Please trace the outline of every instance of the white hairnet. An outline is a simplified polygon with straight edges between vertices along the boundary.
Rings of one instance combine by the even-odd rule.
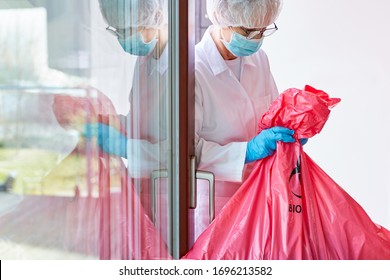
[[[207,0],[207,13],[209,18],[213,24],[222,27],[226,27],[230,26],[234,27],[259,28],[267,26],[274,22],[278,15],[281,7],[281,0]]]
[[[160,28],[167,23],[167,0],[99,0],[100,8],[104,18],[110,26],[123,29],[130,27]]]

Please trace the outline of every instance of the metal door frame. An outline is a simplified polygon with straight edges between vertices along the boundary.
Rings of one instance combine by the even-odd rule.
[[[172,93],[171,106],[172,110],[171,137],[173,146],[172,157],[172,166],[170,166],[170,174],[172,190],[171,209],[173,225],[172,233],[173,255],[174,259],[179,259],[188,251],[189,237],[189,232],[188,228],[189,220],[189,197],[190,175],[191,170],[190,165],[190,159],[195,153],[194,139],[195,93],[195,73],[194,58],[195,36],[195,0],[180,1],[178,0],[170,0],[168,5],[169,23],[169,39],[170,45],[169,64],[169,68],[171,72],[169,88]]]

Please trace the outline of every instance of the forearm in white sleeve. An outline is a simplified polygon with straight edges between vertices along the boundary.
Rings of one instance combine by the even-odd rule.
[[[247,142],[233,142],[226,145],[222,146],[214,142],[208,141],[199,137],[198,138],[196,147],[197,163],[197,169],[214,173],[216,181],[217,180],[235,182],[242,182],[242,178],[244,166]]]
[[[151,143],[145,140],[133,139],[128,139],[127,144],[127,154],[128,168],[129,176],[133,178],[150,178],[151,172],[155,170],[166,169],[167,163],[167,151],[168,153],[167,140],[155,143]]]
[[[197,162],[197,169],[214,173],[216,180],[235,182],[241,182],[244,168],[247,142],[233,142],[225,145],[221,145],[215,142],[209,141],[200,136],[203,122],[203,107],[202,105],[203,101],[201,89],[196,82],[195,91],[196,91],[195,104],[195,143]]]

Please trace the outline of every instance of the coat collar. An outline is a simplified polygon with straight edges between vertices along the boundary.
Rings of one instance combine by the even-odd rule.
[[[145,56],[139,57],[139,64],[140,66],[145,64],[147,68],[148,74],[149,75],[151,75],[154,71],[158,71],[160,75],[162,75],[167,71],[168,67],[168,44],[167,44],[161,55],[158,59],[153,58],[153,53],[152,53],[147,56]]]

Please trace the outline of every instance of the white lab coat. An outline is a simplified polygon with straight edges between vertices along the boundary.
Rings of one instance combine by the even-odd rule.
[[[143,206],[150,218],[152,219],[151,182],[151,173],[155,170],[167,169],[168,152],[169,148],[167,127],[170,121],[168,113],[170,109],[169,107],[168,72],[168,46],[166,46],[159,59],[154,59],[152,54],[142,57],[138,57],[135,65],[132,89],[129,96],[130,106],[130,111],[126,117],[127,145],[127,163],[128,171],[132,186],[136,189]],[[156,227],[165,242],[167,241],[169,232],[167,220],[168,216],[168,211],[167,180],[164,178],[155,180],[157,190],[156,201]],[[139,232],[139,234],[147,234],[145,233]]]
[[[169,121],[167,113],[169,109],[167,84],[168,72],[168,47],[166,47],[159,59],[155,60],[151,54],[144,57],[139,57],[135,66],[133,84],[130,94],[130,111],[127,117],[126,126],[128,134],[127,150],[128,168],[129,174],[131,178],[150,178],[150,175],[153,170],[166,169],[167,153],[168,149],[167,136],[167,127]]]
[[[239,81],[227,65],[218,50],[210,34],[212,26],[206,31],[201,41],[196,45],[195,54],[195,77],[196,81],[195,96],[195,135],[197,163],[197,169],[213,172],[216,180],[216,212],[218,213],[223,206],[234,193],[250,173],[251,165],[244,165],[247,142],[257,134],[257,125],[261,117],[268,109],[271,103],[279,94],[273,77],[270,70],[268,59],[265,52],[261,50],[251,56],[243,57],[241,67],[241,80]],[[195,214],[195,238],[207,225],[208,199],[207,186],[206,182],[198,180],[198,207],[198,211],[204,211],[201,215]]]

